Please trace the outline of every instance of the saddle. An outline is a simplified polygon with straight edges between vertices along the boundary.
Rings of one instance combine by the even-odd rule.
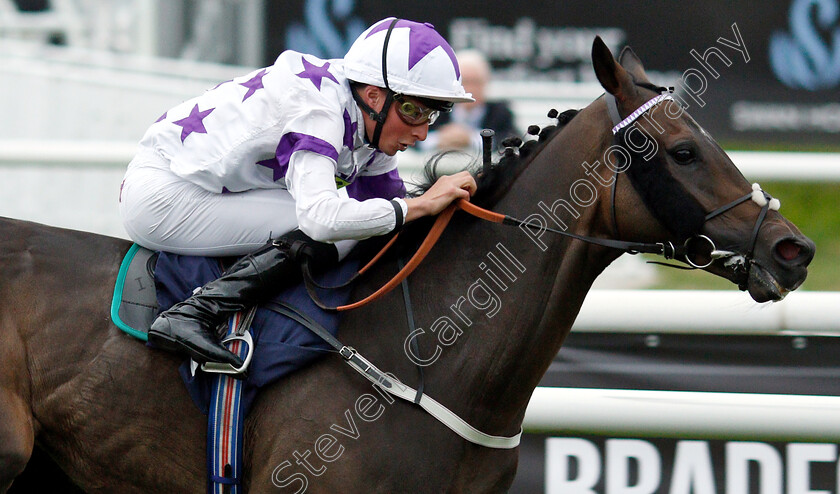
[[[228,348],[245,359],[245,352],[250,356],[248,371],[242,381],[222,374],[198,372],[194,363],[187,361],[182,364],[179,371],[193,401],[200,410],[208,416],[208,492],[238,492],[241,472],[242,424],[260,388],[301,368],[327,352],[334,351],[323,337],[337,334],[339,315],[322,310],[311,301],[303,285],[288,287],[264,306],[237,314],[230,318],[228,339],[241,334],[246,344],[234,340]],[[119,271],[111,305],[111,317],[116,326],[138,340],[147,341],[149,328],[160,312],[189,297],[193,290],[220,276],[228,259],[188,256],[152,251],[134,244],[126,254]],[[337,285],[357,271],[358,262],[351,259],[318,276],[326,283]],[[349,289],[330,291],[324,294],[334,304],[344,304],[349,297]],[[313,321],[325,332],[320,336],[310,330]],[[236,396],[236,400],[222,400],[219,396]]]
[[[220,276],[226,259],[180,255],[163,252],[154,252],[134,244],[127,253],[120,268],[111,304],[111,316],[115,325],[128,334],[142,341],[148,341],[147,333],[152,323],[160,312],[187,298],[193,290]],[[250,330],[254,343],[253,356],[249,368],[243,399],[246,410],[259,387],[264,386],[300,368],[333,349],[319,337],[298,321],[278,311],[279,307],[292,306],[325,328],[334,336],[337,332],[340,319],[340,314],[321,310],[310,298],[303,283],[283,290],[269,302],[255,310]],[[194,374],[187,360],[181,367],[181,374],[196,405],[206,413],[209,400],[209,381],[203,373]],[[330,285],[338,285],[358,271],[358,260],[348,260],[328,271],[319,274],[320,281]],[[341,305],[349,299],[350,288],[325,291],[321,297],[333,305]]]

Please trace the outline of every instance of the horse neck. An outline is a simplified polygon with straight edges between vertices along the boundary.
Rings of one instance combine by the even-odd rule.
[[[510,424],[520,422],[531,394],[552,361],[569,331],[593,281],[619,254],[613,251],[548,233],[539,238],[540,245],[521,229],[501,226],[495,227],[482,222],[473,221],[459,229],[457,247],[448,252],[450,267],[464,266],[461,275],[452,278],[474,279],[476,263],[485,263],[478,280],[472,284],[474,298],[488,300],[487,291],[496,292],[499,308],[492,316],[489,308],[470,318],[473,323],[451,348],[456,350],[442,367],[440,378],[451,384],[454,376],[459,376],[451,394],[461,397],[470,396],[472,403],[464,409],[489,430],[510,429]],[[592,116],[582,113],[548,145],[519,176],[493,210],[522,219],[534,214],[540,214],[549,227],[558,227],[544,210],[563,198],[571,204],[570,191],[575,182],[586,178],[583,162],[593,163],[610,143],[600,127],[588,124]],[[596,183],[599,198],[586,207],[575,206],[574,213],[561,207],[554,207],[555,216],[574,233],[592,236],[610,236],[609,191]],[[505,277],[503,267],[488,261],[492,252],[516,278]],[[501,244],[518,262],[503,258]]]

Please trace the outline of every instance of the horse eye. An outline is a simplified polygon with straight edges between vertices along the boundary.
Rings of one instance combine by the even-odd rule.
[[[672,155],[676,163],[680,165],[686,165],[691,163],[695,161],[695,154],[693,150],[688,148],[683,148],[677,150],[672,153]]]

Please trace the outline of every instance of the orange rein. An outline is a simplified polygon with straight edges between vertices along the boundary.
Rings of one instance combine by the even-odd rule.
[[[465,212],[481,219],[501,224],[505,219],[504,215],[481,208],[465,200],[461,199],[453,203],[440,213],[431,229],[418,249],[405,266],[390,280],[375,292],[363,299],[351,304],[336,307],[335,311],[345,311],[355,309],[365,305],[381,297],[389,292],[409,276],[425,258],[440,237],[451,219],[456,209],[460,209]],[[358,272],[363,273],[373,265],[395,242],[397,236],[395,235],[366,266]]]

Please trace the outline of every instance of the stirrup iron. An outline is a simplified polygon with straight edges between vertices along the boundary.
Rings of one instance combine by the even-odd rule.
[[[242,366],[237,368],[228,363],[214,362],[206,362],[201,364],[190,358],[190,374],[195,377],[196,370],[200,368],[203,372],[215,374],[222,374],[236,376],[243,376],[247,371],[252,359],[254,350],[254,343],[251,335],[250,330],[246,330],[242,335],[232,334],[221,340],[221,346],[230,342],[238,340],[244,342],[247,346],[247,353]]]

